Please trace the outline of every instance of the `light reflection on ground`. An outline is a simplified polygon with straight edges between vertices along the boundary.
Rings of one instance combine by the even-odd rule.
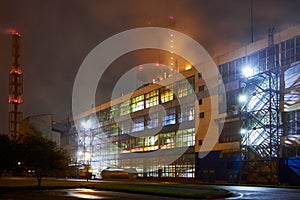
[[[101,191],[97,191],[90,189],[79,188],[77,189],[72,189],[68,190],[66,195],[63,196],[65,196],[74,197],[84,199],[104,199],[101,196]]]

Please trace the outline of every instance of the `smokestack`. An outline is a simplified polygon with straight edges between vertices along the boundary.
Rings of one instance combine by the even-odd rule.
[[[20,35],[18,32],[14,31],[12,33],[11,31],[12,37],[12,66],[11,70],[9,74],[9,93],[8,97],[9,109],[9,120],[8,135],[10,139],[18,139],[19,135],[19,124],[23,117],[23,113],[20,111],[20,107],[23,102],[22,95],[23,97],[23,76],[22,72],[20,68],[19,60],[20,54]]]

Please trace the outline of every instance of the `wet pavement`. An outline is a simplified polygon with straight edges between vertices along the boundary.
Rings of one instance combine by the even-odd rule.
[[[238,199],[257,200],[299,200],[300,198],[300,189],[279,188],[264,187],[260,187],[240,186],[217,186],[222,189],[231,191],[233,193],[233,197],[227,198],[228,199]]]
[[[74,199],[110,199],[143,200],[167,200],[184,199],[182,198],[163,197],[157,196],[121,192],[107,191],[102,191],[90,189],[78,188],[76,189],[65,189],[43,190],[0,190],[0,199],[3,200],[32,200],[39,199],[48,200],[53,199],[57,200]],[[229,191],[232,193],[232,196],[227,198],[226,199],[244,199],[271,200],[279,200],[283,199],[288,200],[296,200],[300,199],[300,189],[279,188],[263,187],[239,186],[215,186],[216,190],[214,193],[216,194],[220,192]],[[205,192],[198,189],[186,188],[176,188],[176,190],[181,189],[179,190],[195,192],[196,191],[200,193]],[[226,198],[222,197],[219,199],[224,199]]]
[[[136,200],[152,200],[156,199],[161,200],[178,200],[178,198],[164,197],[155,196],[129,193],[120,192],[104,191],[100,191],[89,189],[77,188],[79,189],[74,189],[52,190],[36,190],[32,191],[28,190],[8,191],[0,191],[0,200],[37,200],[41,199],[46,200],[57,200],[80,199],[116,199],[121,200],[119,199]]]

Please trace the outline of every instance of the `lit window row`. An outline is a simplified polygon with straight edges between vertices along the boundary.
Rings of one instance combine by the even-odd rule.
[[[156,127],[172,125],[176,124],[176,119],[178,123],[182,123],[187,121],[191,121],[195,119],[195,109],[193,104],[185,104],[180,107],[175,108],[175,107],[168,109],[164,112],[159,112],[149,113],[148,115],[137,117],[131,120],[128,120],[102,127],[103,132],[109,137],[118,135],[119,131],[119,135],[126,134],[128,134],[132,132],[144,131],[146,126],[149,129],[158,128]]]
[[[134,112],[144,109],[144,95],[140,95],[140,96],[135,97],[131,99],[131,112]]]
[[[101,144],[101,155],[106,155],[111,154],[122,153],[142,151],[150,151],[160,149],[169,149],[177,147],[186,147],[195,145],[195,135],[194,128],[189,128],[191,129],[179,130],[176,132],[161,133],[154,136],[138,137],[113,142],[109,142]]]
[[[125,115],[151,107],[159,104],[168,102],[174,100],[176,96],[180,98],[187,96],[193,93],[194,89],[194,76],[169,85],[152,91],[146,94],[137,96],[123,102],[117,105],[115,105],[110,108],[104,109],[97,113],[100,122],[112,119],[116,117]]]
[[[146,96],[146,108],[148,108],[159,104],[159,91],[157,90],[153,90],[152,92],[148,93],[144,96]]]

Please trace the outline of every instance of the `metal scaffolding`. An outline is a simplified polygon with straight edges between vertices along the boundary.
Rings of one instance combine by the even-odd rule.
[[[246,173],[248,175],[248,179],[255,178],[255,174],[258,175],[260,170],[267,172],[272,176],[267,178],[271,184],[277,181],[277,159],[279,156],[279,145],[281,133],[280,130],[280,112],[279,108],[280,100],[280,83],[279,79],[280,75],[280,69],[279,62],[276,61],[276,49],[274,45],[274,38],[273,40],[274,29],[269,29],[268,39],[267,56],[265,67],[260,69],[251,76],[241,80],[241,86],[243,89],[243,93],[247,97],[241,109],[241,118],[243,122],[241,145],[241,164],[242,173]]]

